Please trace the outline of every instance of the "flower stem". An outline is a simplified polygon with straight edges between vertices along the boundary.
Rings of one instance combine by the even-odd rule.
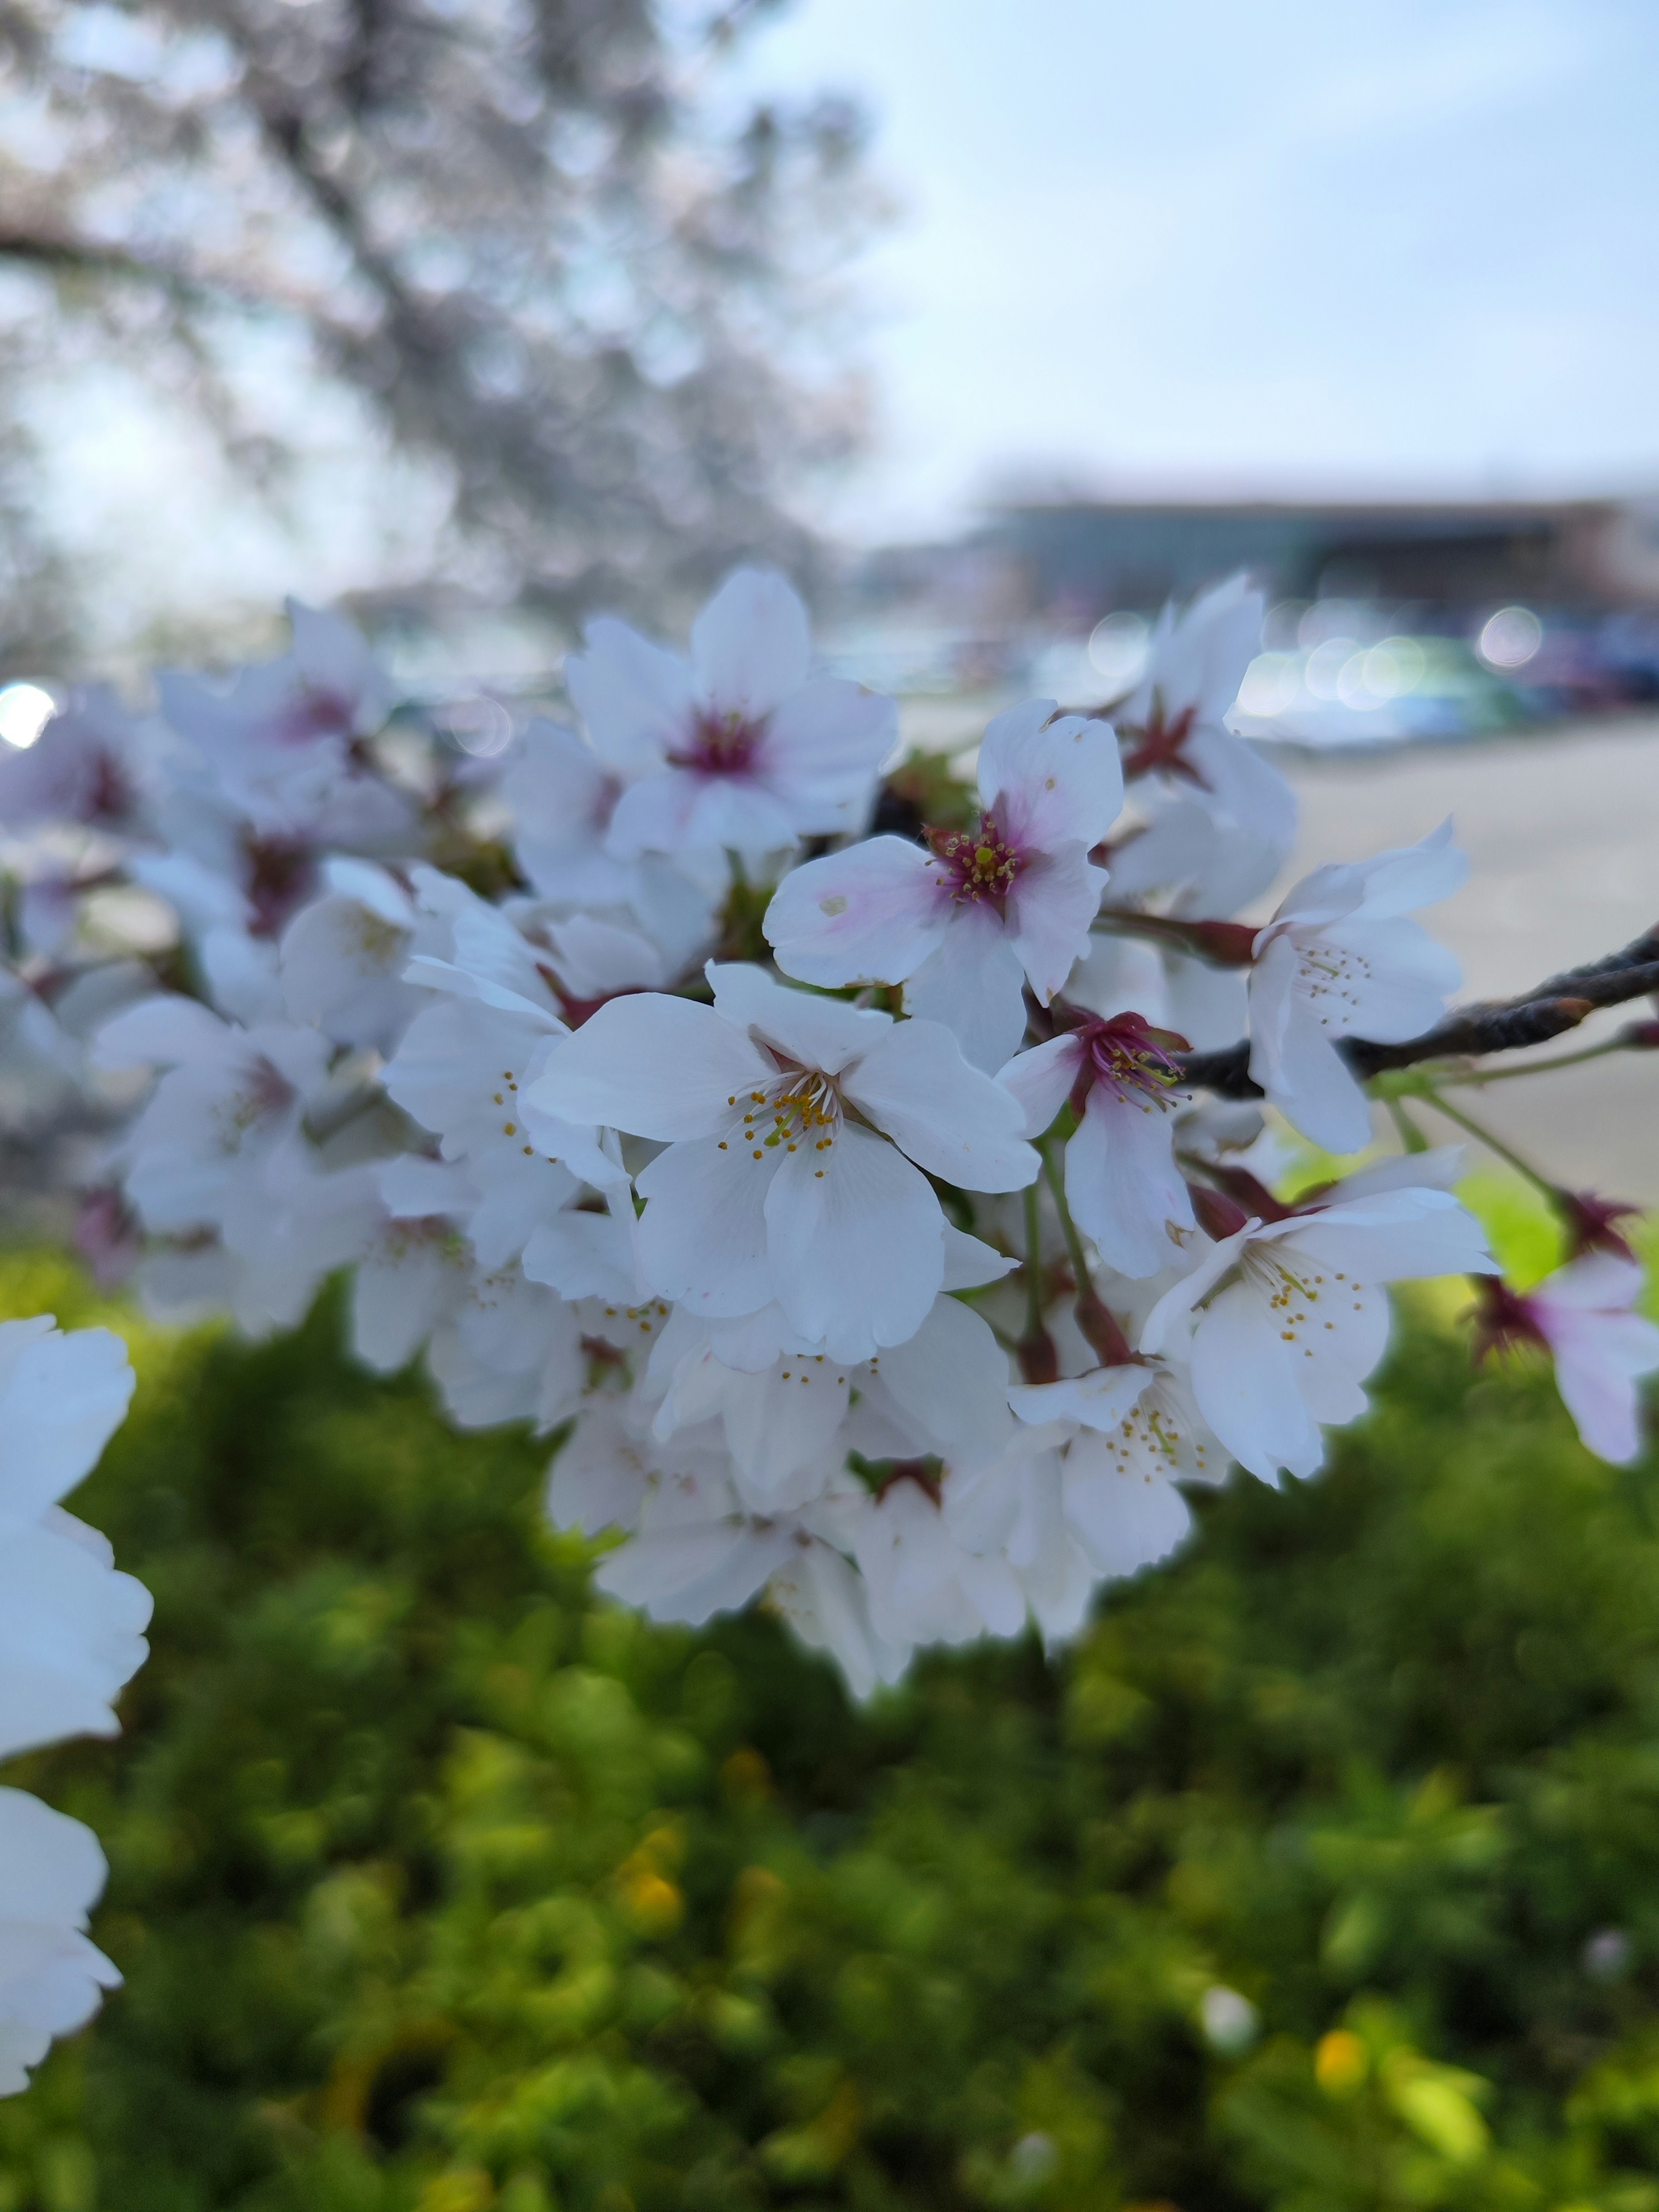
[[[1506,1162],[1553,1201],[1557,1194],[1557,1187],[1500,1139],[1462,1109],[1443,1097],[1435,1089],[1426,1087],[1421,1094],[1431,1105]]]
[[[1044,1324],[1038,1182],[1034,1179],[1024,1193],[1025,1240],[1026,1330],[1016,1350],[1024,1381],[1029,1384],[1049,1383],[1058,1379],[1058,1355]]]
[[[1483,1086],[1495,1082],[1516,1079],[1589,1062],[1630,1048],[1626,1038],[1617,1037],[1576,1051],[1528,1064],[1441,1077],[1439,1083],[1454,1086]]]
[[[1407,1114],[1401,1100],[1391,1097],[1385,1102],[1401,1139],[1404,1151],[1409,1154],[1423,1152],[1430,1149],[1427,1139]]]
[[[1066,1244],[1077,1291],[1073,1312],[1080,1330],[1104,1366],[1127,1364],[1135,1356],[1121,1328],[1095,1291],[1079,1233],[1071,1214],[1060,1166],[1046,1142],[1039,1142],[1037,1147]]]

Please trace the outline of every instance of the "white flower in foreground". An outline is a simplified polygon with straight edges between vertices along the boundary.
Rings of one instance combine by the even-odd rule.
[[[1487,1342],[1531,1342],[1542,1345],[1553,1358],[1557,1386],[1586,1448],[1615,1466],[1629,1464],[1642,1452],[1638,1381],[1659,1369],[1659,1327],[1632,1310],[1644,1286],[1644,1272],[1638,1261],[1606,1250],[1591,1250],[1571,1261],[1526,1293],[1516,1294],[1497,1282],[1486,1285],[1482,1326]]]
[[[50,1315],[0,1323],[0,1757],[70,1735],[116,1734],[112,1700],[147,1656],[143,1634],[152,1610],[149,1594],[134,1577],[115,1571],[106,1540],[58,1506],[59,1499],[89,1472],[125,1414],[135,1382],[124,1344],[106,1329],[58,1333]]]
[[[1328,1204],[1277,1221],[1249,1220],[1219,1242],[1155,1305],[1142,1330],[1140,1349],[1148,1354],[1179,1351],[1189,1337],[1193,1395],[1204,1421],[1241,1465],[1272,1484],[1282,1468],[1298,1476],[1312,1475],[1323,1461],[1322,1424],[1345,1425],[1364,1412],[1367,1401],[1360,1385],[1383,1356],[1391,1321],[1384,1284],[1398,1279],[1495,1271],[1483,1231],[1446,1190],[1407,1187],[1345,1200],[1339,1184]]]
[[[1150,1276],[1172,1262],[1194,1224],[1190,1198],[1173,1152],[1174,1110],[1188,1101],[1174,1088],[1179,1072],[1170,1054],[1184,1041],[1149,1027],[1137,1014],[1125,1014],[1109,1021],[1092,1018],[1009,1061],[998,1078],[1025,1110],[1024,1135],[1041,1136],[1068,1099],[1081,1119],[1064,1152],[1066,1191],[1072,1215],[1109,1267],[1132,1278]]]
[[[1122,781],[1115,739],[1109,725],[1058,713],[1052,701],[1034,701],[1006,712],[989,726],[980,751],[978,777],[983,814],[973,831],[929,831],[927,847],[884,836],[808,863],[786,878],[769,908],[763,927],[784,972],[821,987],[859,982],[904,983],[906,1011],[952,1028],[970,1062],[993,1073],[1017,1050],[1024,1033],[1024,986],[1048,1005],[1085,950],[1107,878],[1087,857],[1121,810]]]
[[[1166,604],[1152,636],[1146,666],[1134,692],[1113,708],[1114,719],[1130,747],[1123,765],[1127,779],[1152,778],[1280,853],[1288,849],[1296,831],[1296,801],[1284,777],[1254,748],[1225,728],[1249,664],[1260,649],[1265,601],[1240,573],[1201,595],[1179,616]]]
[[[89,1471],[126,1412],[135,1379],[121,1341],[102,1328],[62,1334],[47,1315],[0,1324],[0,1756],[76,1735],[114,1735],[113,1697],[146,1656],[149,1595],[133,1577],[115,1571],[108,1543],[57,1504]],[[86,1937],[87,1913],[103,1887],[106,1866],[97,1840],[86,1827],[15,1790],[0,1789],[0,2095],[20,2092],[53,2037],[82,2026],[121,1977]]]
[[[1012,1096],[965,1063],[952,1035],[934,1023],[905,1022],[783,988],[750,965],[709,965],[714,1006],[647,994],[610,1001],[562,1047],[527,1093],[531,1104],[562,1119],[599,1124],[666,1146],[636,1180],[647,1203],[639,1231],[640,1263],[650,1289],[705,1317],[738,1316],[777,1303],[796,1336],[838,1359],[863,1359],[915,1334],[944,1283],[945,1221],[924,1170],[967,1190],[1021,1188],[1036,1175],[1037,1156],[1018,1138],[1021,1113]]]
[[[52,2039],[82,2027],[98,2008],[102,1991],[119,1986],[122,1977],[85,1934],[88,1911],[101,1892],[108,1872],[104,1855],[92,1831],[21,1791],[0,1787],[0,2095],[14,2094],[28,2087],[28,2069],[44,2057]]]
[[[1455,958],[1407,916],[1408,909],[1449,896],[1468,877],[1468,858],[1452,845],[1450,820],[1418,845],[1376,855],[1365,862],[1322,866],[1294,886],[1256,939],[1249,983],[1252,1078],[1291,1123],[1313,1141],[1338,1154],[1361,1150],[1370,1139],[1370,1111],[1364,1091],[1337,1049],[1337,1040],[1350,1033],[1382,1043],[1415,1037],[1437,1021],[1461,973]]]
[[[1017,1385],[1008,1392],[1009,1403],[1024,1423],[1061,1425],[1063,1505],[1067,1526],[1097,1574],[1119,1578],[1168,1555],[1184,1537],[1191,1523],[1188,1508],[1176,1485],[1180,1480],[1218,1482],[1225,1472],[1225,1455],[1199,1415],[1186,1380],[1161,1359],[1100,1368],[1048,1385]]]
[[[613,857],[732,850],[752,858],[792,848],[804,836],[855,832],[869,802],[878,769],[897,738],[894,702],[846,680],[810,678],[810,641],[805,611],[787,582],[775,574],[744,568],[732,574],[692,625],[690,665],[608,617],[586,626],[585,650],[567,660],[566,682],[592,735],[599,767],[623,785],[611,814],[607,843]]]

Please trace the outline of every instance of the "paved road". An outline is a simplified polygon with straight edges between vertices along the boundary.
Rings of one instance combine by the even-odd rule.
[[[1464,963],[1466,996],[1492,997],[1518,992],[1560,969],[1620,946],[1659,919],[1659,714],[1467,746],[1418,749],[1366,757],[1297,757],[1285,763],[1301,799],[1303,829],[1286,884],[1312,866],[1414,841],[1450,813],[1474,866],[1468,886],[1424,917]],[[1613,1194],[1659,1203],[1659,1055],[1632,1055],[1488,1090],[1483,1108],[1498,1130],[1563,1177]],[[1594,1018],[1586,1037],[1615,1028],[1640,1007]]]

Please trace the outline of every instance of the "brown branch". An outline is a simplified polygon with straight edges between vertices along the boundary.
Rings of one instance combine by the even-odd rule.
[[[1462,1059],[1537,1045],[1577,1026],[1591,1012],[1659,992],[1659,925],[1620,951],[1558,975],[1510,1001],[1481,1003],[1455,1011],[1418,1038],[1390,1045],[1358,1038],[1345,1039],[1338,1047],[1359,1079],[1439,1059]],[[1248,1072],[1251,1043],[1246,1039],[1218,1050],[1180,1055],[1183,1080],[1228,1097],[1248,1098],[1263,1095]]]

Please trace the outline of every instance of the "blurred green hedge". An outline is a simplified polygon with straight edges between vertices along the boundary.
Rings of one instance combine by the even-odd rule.
[[[113,1867],[95,1929],[127,1984],[0,2114],[0,2212],[667,2212],[667,2208],[1179,2208],[1179,2212],[1437,2206],[1656,2212],[1659,2166],[1659,1506],[1653,1466],[1621,1474],[1585,1455],[1541,1377],[1470,1375],[1461,1346],[1423,1310],[1403,1325],[1372,1419],[1337,1439],[1327,1475],[1279,1495],[1242,1478],[1202,1504],[1202,1531],[1177,1563],[1116,1593],[1079,1649],[1051,1665],[1033,1644],[939,1657],[867,1712],[765,1617],[662,1632],[589,1595],[583,1551],[540,1520],[544,1444],[447,1432],[415,1379],[378,1383],[343,1360],[327,1306],[297,1336],[250,1349],[222,1333],[131,1335],[142,1376],[133,1417],[76,1502],[155,1593],[155,1656],[127,1694],[125,1736],[12,1762],[6,1775],[94,1825]],[[22,1257],[0,1274],[6,1310],[100,1317],[83,1285],[58,1261]]]

